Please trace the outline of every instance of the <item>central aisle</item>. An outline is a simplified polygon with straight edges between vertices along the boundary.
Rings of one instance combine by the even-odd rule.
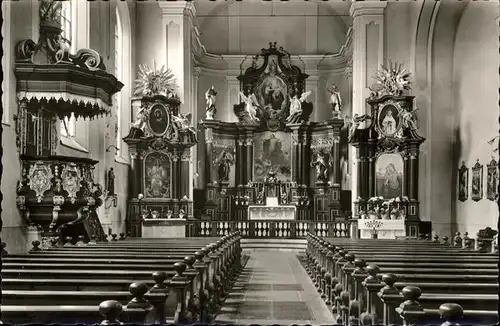
[[[327,306],[321,298],[309,277],[297,258],[295,253],[275,251],[276,252],[252,252],[247,264],[224,304],[219,315],[216,319],[216,323],[257,324],[311,324],[315,325],[322,324],[333,324],[333,318]]]

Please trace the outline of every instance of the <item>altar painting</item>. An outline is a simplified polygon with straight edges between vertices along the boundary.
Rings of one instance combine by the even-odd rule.
[[[144,162],[145,181],[144,188],[146,198],[170,198],[171,181],[170,168],[170,158],[165,154],[157,152],[154,152],[147,155]]]
[[[404,165],[401,155],[397,154],[384,154],[379,156],[376,163],[376,195],[388,199],[399,197],[402,197],[402,188]]]
[[[228,183],[229,186],[235,186],[235,168],[236,156],[235,149],[231,147],[214,147],[212,152],[214,160],[212,163],[212,174],[215,181],[219,182]]]
[[[280,181],[287,182],[291,181],[291,145],[290,134],[282,132],[271,132],[267,131],[258,135],[257,134],[254,140],[254,181],[263,182],[269,171],[276,172],[276,176]]]

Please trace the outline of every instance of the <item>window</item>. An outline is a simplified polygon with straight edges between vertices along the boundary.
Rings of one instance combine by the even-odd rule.
[[[123,80],[122,67],[123,49],[123,37],[121,21],[119,12],[117,7],[116,12],[116,22],[114,31],[115,43],[115,75],[118,80]],[[114,97],[114,106],[116,114],[116,144],[115,144],[117,148],[116,153],[117,157],[120,153],[119,150],[121,147],[121,114],[122,102],[121,97],[122,95],[119,91]]]
[[[61,18],[62,38],[69,43],[71,50],[69,51],[74,52],[75,43],[74,30],[74,24],[76,21],[76,7],[72,0],[63,0],[62,3],[61,14]],[[75,128],[76,120],[73,113],[70,118],[65,118],[64,121],[61,121],[60,132],[62,136],[69,137],[75,137]]]

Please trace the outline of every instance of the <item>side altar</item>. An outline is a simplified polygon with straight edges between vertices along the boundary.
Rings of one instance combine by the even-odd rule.
[[[205,219],[216,221],[242,221],[271,218],[304,221],[333,221],[345,219],[340,203],[341,179],[340,157],[341,151],[341,130],[345,122],[339,116],[338,101],[333,104],[332,119],[320,122],[309,121],[314,105],[307,99],[315,90],[305,91],[308,75],[291,62],[290,54],[274,42],[254,56],[250,65],[238,79],[240,83],[240,103],[234,104],[233,110],[239,122],[231,123],[218,120],[216,113],[216,91],[213,87],[206,92],[206,117],[200,124],[205,142],[200,142],[204,152],[204,204],[202,208]]]
[[[127,233],[133,237],[161,237],[180,236],[178,228],[181,224],[185,230],[185,222],[176,220],[183,220],[193,218],[193,201],[190,197],[190,179],[189,172],[191,157],[191,147],[197,143],[195,130],[191,126],[191,114],[183,115],[179,109],[181,103],[175,92],[175,87],[168,69],[150,70],[146,66],[141,66],[135,94],[141,96],[132,100],[140,108],[128,135],[123,140],[128,144],[131,160],[131,183],[127,213]]]
[[[407,94],[410,87],[410,73],[399,64],[395,63],[379,70],[375,78],[378,82],[370,87],[372,93],[366,102],[369,107],[369,113],[361,116],[355,114],[350,123],[348,139],[351,144],[356,148],[357,168],[357,190],[358,196],[355,201],[354,218],[358,220],[357,226],[361,237],[395,238],[400,237],[418,237],[420,221],[419,212],[418,185],[419,147],[426,139],[419,135],[416,120],[417,109],[413,107],[414,97]]]

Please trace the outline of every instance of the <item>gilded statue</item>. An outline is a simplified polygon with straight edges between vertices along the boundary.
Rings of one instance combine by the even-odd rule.
[[[206,104],[206,119],[209,120],[213,120],[215,117],[217,110],[215,105],[216,99],[218,92],[216,91],[214,86],[211,87],[211,88],[207,90],[205,94]]]

